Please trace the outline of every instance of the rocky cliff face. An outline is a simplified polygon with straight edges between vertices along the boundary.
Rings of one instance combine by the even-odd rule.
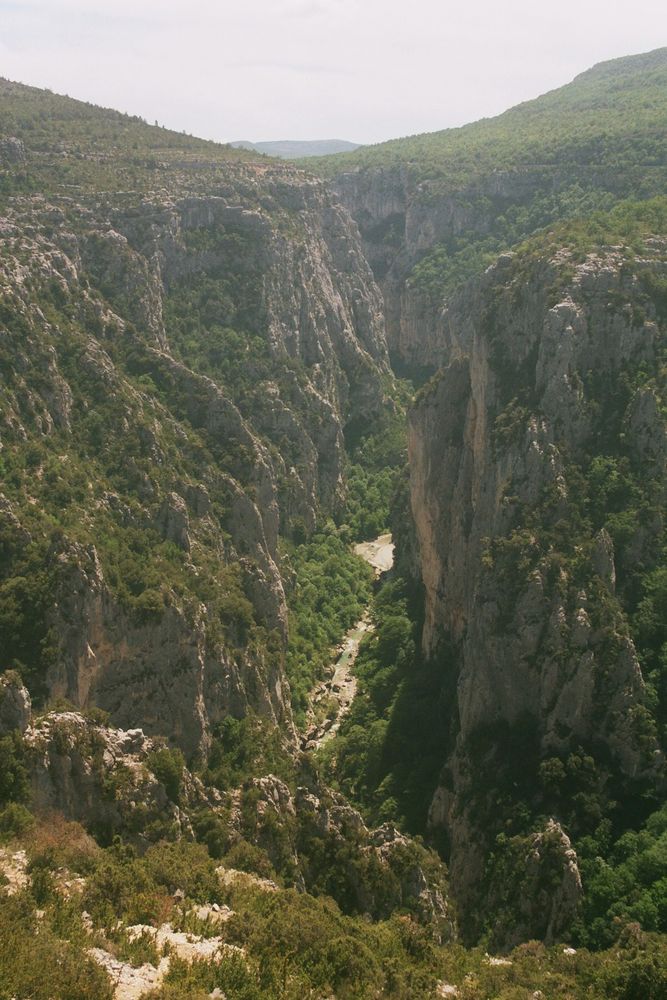
[[[31,807],[38,816],[58,815],[80,823],[106,845],[119,835],[142,853],[156,841],[203,838],[218,859],[223,853],[245,864],[253,847],[252,863],[269,865],[298,890],[332,894],[344,909],[386,920],[398,909],[407,910],[441,937],[452,937],[454,924],[447,899],[444,867],[422,847],[387,824],[377,829],[368,829],[359,813],[341,796],[322,786],[306,757],[300,777],[307,783],[293,788],[271,773],[222,792],[189,771],[165,746],[165,740],[148,738],[141,728],[119,729],[93,717],[70,711],[49,713],[32,722],[29,694],[14,675],[1,676],[0,732],[11,731],[22,738],[21,760],[29,781]],[[329,857],[329,864],[322,870],[321,855]]]
[[[331,178],[336,191],[359,225],[366,253],[385,298],[389,345],[395,364],[417,374],[438,368],[437,320],[447,298],[463,279],[482,272],[495,255],[555,221],[610,208],[618,199],[661,195],[665,188],[664,137],[666,115],[667,49],[641,55],[597,65],[563,87],[492,118],[455,129],[396,140],[321,162],[319,168]],[[638,159],[635,152],[639,141],[649,153]]]
[[[340,795],[323,786],[314,774],[305,772],[307,784],[298,786],[294,795],[285,783],[273,775],[254,780],[249,788],[232,793],[232,821],[235,839],[244,835],[265,852],[277,871],[291,871],[291,879],[302,891],[325,892],[334,897],[344,910],[366,914],[375,919],[386,919],[397,910],[409,911],[420,922],[433,927],[438,935],[448,939],[455,933],[453,916],[448,900],[443,867],[411,838],[404,835],[389,824],[370,830],[358,812]],[[320,859],[324,853],[330,860],[326,871],[321,870]]]
[[[479,260],[471,267],[472,271],[484,269],[484,254],[528,235],[534,227],[560,217],[559,198],[566,202],[572,188],[589,189],[589,198],[608,204],[632,191],[632,180],[609,169],[593,173],[588,169],[528,168],[507,171],[493,170],[489,176],[479,176],[453,190],[435,181],[421,180],[408,163],[390,168],[364,168],[342,173],[333,178],[334,189],[360,227],[364,250],[383,294],[389,347],[396,366],[415,373],[432,372],[439,367],[442,347],[439,331],[448,295],[447,260],[453,261],[463,248],[469,247],[471,259],[479,254]],[[526,217],[525,225],[509,240],[501,235],[498,221],[513,215]],[[433,279],[426,280],[414,268],[433,253]],[[554,198],[553,205],[534,208],[545,199]]]
[[[449,833],[453,885],[467,917],[489,889],[488,853],[496,833],[520,830],[512,800],[543,812],[550,809],[582,829],[569,797],[580,791],[569,754],[578,752],[597,762],[597,793],[610,782],[619,794],[661,767],[630,617],[641,593],[640,575],[656,565],[664,536],[667,442],[661,363],[665,342],[663,288],[665,283],[664,240],[648,239],[634,258],[613,246],[583,254],[555,245],[504,257],[480,279],[453,298],[441,318],[444,368],[421,393],[410,420],[411,495],[425,596],[424,650],[427,656],[442,659],[451,748],[431,810],[431,824]],[[549,785],[548,772],[555,759],[561,785]]]
[[[48,195],[17,195],[5,201],[0,222],[1,355],[0,438],[6,478],[0,516],[7,557],[1,569],[6,589],[27,578],[16,600],[20,624],[7,648],[8,663],[15,659],[39,698],[64,698],[77,707],[102,706],[117,723],[169,734],[189,753],[206,752],[211,724],[229,713],[241,715],[250,707],[290,728],[289,694],[282,663],[287,634],[287,617],[278,546],[279,533],[311,531],[317,518],[337,511],[344,497],[345,426],[370,420],[386,405],[383,386],[389,376],[380,297],[350,219],[321,184],[292,169],[210,159],[204,164],[173,164],[160,186],[137,193],[108,193],[82,185],[72,194],[56,183]],[[8,171],[40,169],[45,156],[6,138],[1,146]]]
[[[151,756],[158,748],[138,729],[123,731],[96,724],[73,712],[52,713],[25,731],[24,742],[31,787],[31,805],[41,815],[60,814],[67,819],[81,822],[104,843],[109,843],[118,834],[142,849],[160,836],[167,838],[193,837],[187,813],[171,801],[164,786],[151,770]],[[194,801],[200,789],[187,774],[188,792]]]
[[[389,169],[361,170],[339,174],[333,181],[336,192],[359,226],[366,255],[383,293],[389,346],[395,363],[411,370],[438,368],[436,323],[442,304],[442,295],[433,296],[408,280],[414,267],[435,246],[465,236],[486,234],[496,215],[500,214],[503,199],[500,190],[497,205],[491,202],[484,184],[446,196],[437,193],[429,194],[428,186],[421,183],[407,165]],[[522,188],[522,181],[507,177],[507,189],[503,196],[510,201],[519,193],[514,187]]]

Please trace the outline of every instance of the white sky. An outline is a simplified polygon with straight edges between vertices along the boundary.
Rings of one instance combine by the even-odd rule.
[[[0,75],[145,117],[176,129],[217,140],[339,138],[368,142],[451,126],[492,115],[564,83],[597,61],[667,45],[667,0],[416,0],[0,0]]]

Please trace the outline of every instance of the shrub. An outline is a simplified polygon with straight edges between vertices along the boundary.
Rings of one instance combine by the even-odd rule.
[[[105,972],[77,945],[61,939],[53,932],[47,921],[42,921],[37,925],[33,906],[27,896],[19,896],[0,902],[0,997],[29,997],[33,1000],[52,1000],[57,997],[73,1000],[113,1000],[113,988]]]
[[[31,829],[35,822],[34,817],[25,806],[19,803],[12,802],[6,805],[0,812],[0,839],[11,839],[24,836]]]
[[[142,860],[143,870],[152,883],[172,893],[179,889],[188,897],[198,902],[212,902],[220,900],[220,882],[215,870],[215,865],[203,845],[182,840],[174,843],[163,841],[149,848]]]
[[[185,763],[185,759],[179,748],[163,748],[150,754],[147,759],[147,764],[158,780],[164,785],[166,793],[172,802],[179,804],[181,785]]]
[[[18,734],[11,734],[0,738],[0,805],[12,802],[19,802],[26,799],[28,792],[28,775],[23,760],[24,753],[23,742]]]
[[[223,858],[224,867],[235,869],[269,879],[276,879],[276,873],[265,850],[244,840],[238,840]]]

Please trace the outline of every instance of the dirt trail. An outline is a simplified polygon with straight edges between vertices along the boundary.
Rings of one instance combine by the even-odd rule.
[[[330,675],[315,687],[312,694],[305,732],[301,739],[301,745],[303,750],[315,750],[332,738],[349,710],[356,693],[357,682],[352,672],[362,639],[374,628],[366,613],[347,633],[339,649],[339,655],[330,668]],[[390,534],[385,534],[370,542],[361,543],[355,546],[355,552],[367,561],[373,568],[377,578],[392,568],[394,547]]]

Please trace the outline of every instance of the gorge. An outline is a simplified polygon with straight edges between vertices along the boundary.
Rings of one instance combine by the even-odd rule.
[[[0,80],[0,680],[0,962],[0,996],[195,998],[341,997],[660,998],[667,987],[667,827],[664,747],[667,734],[667,198],[667,49],[596,66],[561,89],[475,125],[293,164],[199,140],[40,90]],[[158,944],[180,934],[217,943],[185,957]],[[147,966],[140,993],[121,985]],[[326,673],[340,643],[347,643],[333,680]],[[57,953],[56,986],[43,972]]]

